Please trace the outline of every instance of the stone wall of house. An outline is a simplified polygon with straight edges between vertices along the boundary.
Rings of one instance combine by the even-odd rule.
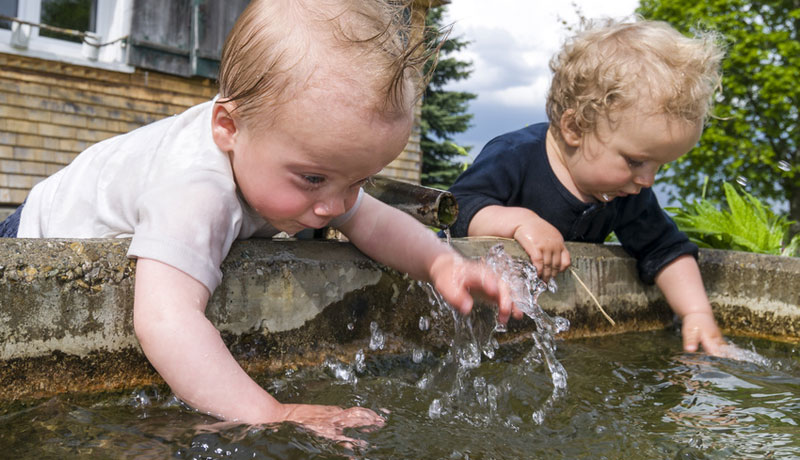
[[[180,112],[193,105],[210,99],[217,93],[216,81],[204,78],[185,78],[137,69],[133,74],[9,54],[0,53],[0,219],[24,200],[32,186],[67,165],[80,152],[99,141]],[[419,144],[419,130],[417,126],[405,151],[383,171],[383,175],[415,183],[420,181],[421,154]]]

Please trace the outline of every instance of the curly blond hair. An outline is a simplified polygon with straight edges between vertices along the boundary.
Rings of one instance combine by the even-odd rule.
[[[636,18],[632,21],[617,21],[609,19],[584,23],[580,31],[566,42],[559,53],[549,61],[553,76],[546,104],[547,114],[555,135],[561,138],[560,123],[565,111],[572,110],[574,125],[580,133],[594,133],[601,117],[613,124],[616,112],[634,105],[644,96],[644,109],[690,122],[705,122],[721,82],[720,65],[723,55],[718,35],[712,32],[703,32],[692,38],[683,35],[666,23]]]
[[[410,111],[409,103],[421,95],[423,84],[422,67],[434,52],[425,49],[427,31],[411,18],[411,1],[383,0],[253,0],[241,14],[228,36],[223,49],[219,73],[220,103],[234,101],[239,117],[247,123],[254,120],[261,123],[264,114],[297,95],[319,67],[324,58],[331,56],[344,57],[345,66],[335,70],[337,75],[347,78],[360,74],[368,79],[367,91],[377,112],[385,115]]]

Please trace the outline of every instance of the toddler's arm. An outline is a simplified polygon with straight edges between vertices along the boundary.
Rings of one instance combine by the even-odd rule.
[[[684,350],[691,352],[697,351],[699,343],[707,353],[718,356],[724,354],[723,347],[726,343],[715,321],[697,263],[692,255],[683,255],[671,262],[656,275],[655,282],[664,295],[668,303],[676,314],[682,318],[682,333]]]
[[[308,427],[322,435],[338,440],[349,440],[341,435],[343,428],[370,425],[383,425],[383,419],[369,409],[359,408],[344,409],[328,406],[281,404],[249,377],[233,358],[217,330],[203,314],[210,294],[205,286],[180,270],[154,260],[141,258],[137,261],[134,308],[134,328],[145,355],[179,398],[198,410],[224,419],[253,424],[292,421]]]
[[[510,316],[521,318],[523,313],[512,305],[507,285],[501,282],[488,266],[465,259],[428,229],[407,214],[383,203],[366,194],[359,209],[340,229],[362,252],[374,259],[399,271],[407,273],[415,279],[432,283],[447,301],[464,315],[471,311],[473,301],[470,291],[479,290],[497,302],[499,309],[498,320],[504,324]]]
[[[494,205],[483,208],[475,214],[470,222],[468,232],[469,236],[495,236],[516,239],[530,257],[541,279],[547,282],[550,278],[567,269],[571,263],[570,256],[565,246],[561,233],[552,225],[527,208],[517,207],[508,207]]]

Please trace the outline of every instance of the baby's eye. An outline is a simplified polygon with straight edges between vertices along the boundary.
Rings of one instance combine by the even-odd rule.
[[[324,182],[325,178],[321,176],[311,175],[303,175],[303,179],[307,182],[313,185],[318,185]]]
[[[633,159],[629,157],[625,157],[626,161],[629,166],[633,168],[637,168],[643,166],[644,162],[642,161]]]

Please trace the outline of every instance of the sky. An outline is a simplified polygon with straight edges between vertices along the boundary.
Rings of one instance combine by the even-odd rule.
[[[455,57],[472,63],[472,75],[466,80],[447,84],[446,90],[472,92],[478,97],[470,102],[469,113],[473,113],[472,128],[453,137],[458,144],[472,147],[471,156],[477,155],[484,144],[497,135],[545,120],[545,100],[550,78],[548,63],[568,34],[564,21],[571,25],[578,24],[577,8],[585,18],[608,17],[618,18],[632,15],[639,2],[635,0],[556,0],[544,1],[522,0],[451,0],[446,9],[444,24],[453,23],[453,35],[471,43]]]

